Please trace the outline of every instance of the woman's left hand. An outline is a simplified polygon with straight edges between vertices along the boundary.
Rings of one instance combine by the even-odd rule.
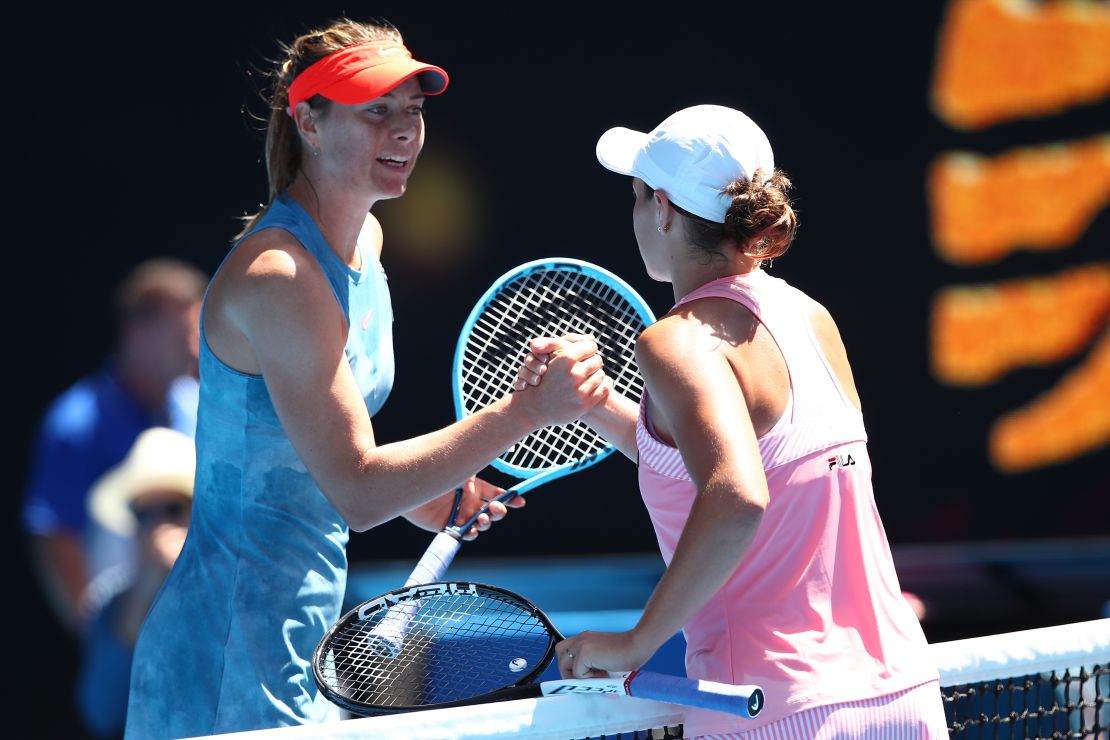
[[[525,506],[525,499],[519,495],[513,498],[506,504],[492,500],[504,492],[504,489],[473,476],[462,484],[462,498],[458,515],[451,525],[458,525],[463,523],[480,510],[486,503],[490,502],[489,513],[480,515],[476,523],[462,538],[467,541],[475,539],[480,532],[488,530],[494,521],[498,521],[506,516],[508,508],[519,508]],[[455,491],[452,490],[437,498],[406,513],[404,517],[420,528],[439,533],[448,524],[447,520],[455,503]]]
[[[654,650],[647,650],[640,644],[634,631],[613,633],[585,631],[556,644],[556,652],[559,670],[562,678],[578,678],[605,677],[611,672],[625,672],[639,669],[654,654]]]

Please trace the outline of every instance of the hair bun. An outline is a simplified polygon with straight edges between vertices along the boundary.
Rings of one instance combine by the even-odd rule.
[[[756,259],[772,259],[785,253],[793,240],[797,227],[797,219],[788,195],[792,182],[777,168],[768,180],[764,180],[763,171],[758,169],[750,181],[741,179],[735,180],[722,191],[733,200],[726,214],[724,227],[725,235],[742,245],[745,254]]]

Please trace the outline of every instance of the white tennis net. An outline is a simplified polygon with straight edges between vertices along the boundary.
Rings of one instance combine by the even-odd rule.
[[[1110,740],[1110,618],[933,644],[930,648],[938,666],[951,737],[966,740],[985,738],[1070,738],[1086,740]],[[329,740],[456,740],[488,738],[516,738],[526,740],[575,740],[585,738],[630,738],[655,740],[682,737],[683,708],[670,704],[619,696],[562,696],[346,720],[325,725],[286,728],[222,735],[227,740],[288,740],[314,738]]]

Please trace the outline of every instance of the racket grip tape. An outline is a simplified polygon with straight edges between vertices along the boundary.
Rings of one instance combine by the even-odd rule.
[[[435,537],[406,581],[405,586],[421,585],[441,580],[461,546],[460,536],[450,531],[441,531]]]
[[[735,685],[648,672],[633,672],[625,680],[626,692],[631,696],[725,712],[752,719],[762,711],[764,704],[763,689],[753,685]]]

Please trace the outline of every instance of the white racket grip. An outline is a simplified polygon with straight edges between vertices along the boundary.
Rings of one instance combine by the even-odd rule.
[[[441,531],[433,540],[406,581],[405,586],[421,585],[440,581],[460,548],[461,543],[457,536],[448,531]]]
[[[365,648],[369,653],[381,657],[397,658],[403,647],[405,634],[413,615],[418,607],[418,603],[407,602],[390,607],[382,619],[365,637],[366,642]]]
[[[408,626],[419,605],[418,601],[391,606],[384,617],[366,636],[366,648],[375,654],[395,659],[400,654]],[[440,580],[453,560],[461,545],[460,540],[447,530],[438,533],[404,584],[405,587],[426,584]]]

